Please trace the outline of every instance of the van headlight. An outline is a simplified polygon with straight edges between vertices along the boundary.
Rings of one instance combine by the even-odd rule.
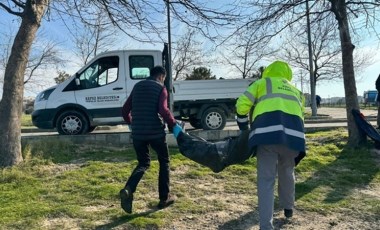
[[[43,91],[37,95],[36,100],[37,101],[39,101],[48,100],[48,99],[51,94],[55,89],[56,88],[53,88]]]

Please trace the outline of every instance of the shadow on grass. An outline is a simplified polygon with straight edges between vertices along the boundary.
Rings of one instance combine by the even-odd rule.
[[[254,226],[256,226],[259,224],[258,217],[258,209],[251,211],[235,219],[233,219],[221,225],[216,229],[221,230],[230,230],[232,229],[237,230],[241,230],[250,229]]]
[[[131,147],[116,147],[108,146],[92,145],[84,143],[82,144],[75,144],[71,142],[62,140],[47,140],[43,141],[36,141],[28,143],[24,143],[22,147],[23,157],[26,158],[38,158],[48,160],[56,164],[61,163],[81,163],[85,162],[89,160],[94,161],[102,161],[106,162],[123,161],[136,160],[136,155],[134,149]]]
[[[236,218],[225,223],[217,228],[219,230],[229,230],[233,229],[234,230],[242,230],[251,229],[256,226],[259,226],[259,217],[258,208],[256,208],[256,209]],[[285,218],[279,217],[281,218],[274,218],[273,220],[273,224],[276,230],[277,229],[283,229],[284,226],[289,224],[289,220]]]
[[[335,160],[327,165],[319,165],[316,172],[309,178],[305,181],[300,183],[296,183],[296,200],[300,199],[318,188],[328,189],[323,202],[330,203],[335,203],[341,201],[351,194],[354,189],[366,187],[374,178],[379,170],[374,159],[371,155],[370,150],[371,146],[369,144],[363,147],[355,149],[346,146]]]
[[[82,144],[75,144],[71,142],[63,140],[40,140],[42,141],[24,142],[22,146],[22,151],[24,159],[29,158],[37,158],[45,160],[49,160],[53,163],[58,164],[73,163],[71,164],[82,163],[89,161],[98,161],[109,162],[122,161],[124,162],[137,160],[135,151],[132,145],[125,147],[115,147],[106,145]],[[169,152],[172,157],[178,157],[180,154],[177,148],[169,147]],[[151,161],[157,160],[157,155],[155,151],[150,148]]]
[[[143,217],[145,217],[159,210],[155,208],[141,213],[126,214],[122,216],[115,218],[109,223],[95,227],[96,230],[101,230],[112,229],[120,225],[126,224],[127,223],[136,218]],[[122,229],[138,229],[138,228],[131,226],[125,226],[127,227]]]

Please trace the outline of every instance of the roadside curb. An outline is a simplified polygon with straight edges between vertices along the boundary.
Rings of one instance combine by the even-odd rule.
[[[336,123],[347,122],[347,119],[345,118],[333,118],[329,119],[315,119],[317,120],[309,119],[305,119],[305,124],[315,124],[322,123],[320,124],[327,123]],[[371,121],[376,121],[377,118],[374,116],[369,116],[371,117],[366,117],[366,120]]]
[[[32,127],[30,128],[23,128],[21,129],[21,133],[42,133],[53,132],[57,132],[57,130],[55,129],[40,129],[36,127]],[[116,130],[121,128],[123,126],[118,125],[116,126],[99,126],[95,129],[98,130]]]
[[[310,124],[314,124],[333,123],[340,123],[347,122],[347,119],[343,118],[333,118],[329,119],[323,118],[325,119],[305,119],[305,125]],[[53,132],[57,132],[57,130],[55,129],[48,129],[30,128],[22,128],[20,133],[42,133]],[[118,129],[122,129],[122,126],[118,125],[119,126],[100,126],[96,128],[96,131],[106,131],[113,130],[117,132]],[[369,116],[365,118],[369,121],[376,121],[376,116]],[[191,132],[198,132],[201,130],[195,130]],[[332,128],[329,125],[328,128]],[[229,130],[224,130],[227,131]]]
[[[49,142],[64,141],[76,144],[88,144],[96,146],[110,146],[119,147],[128,146],[132,145],[132,140],[131,136],[129,132],[116,132],[114,133],[100,133],[85,135],[58,135],[26,136],[22,137],[22,144],[24,145],[30,143],[41,141],[45,142]],[[238,136],[240,132],[239,130],[195,130],[188,133],[195,135],[208,141],[221,141],[229,137]],[[305,132],[307,133],[319,131],[325,131],[338,128],[347,128],[342,126],[333,126],[329,127],[311,127],[305,128]],[[173,147],[177,147],[177,142],[172,134],[167,134],[166,138],[168,145]]]

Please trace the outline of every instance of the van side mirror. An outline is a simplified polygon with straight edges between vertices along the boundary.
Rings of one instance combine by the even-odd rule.
[[[75,79],[75,84],[78,86],[80,86],[80,81],[79,76],[77,73]]]

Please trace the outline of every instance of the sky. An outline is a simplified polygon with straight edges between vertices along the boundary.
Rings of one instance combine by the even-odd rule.
[[[375,37],[367,37],[368,41],[361,42],[360,46],[356,47],[356,50],[364,49],[369,50],[375,50],[373,60],[373,64],[367,67],[357,78],[357,95],[362,96],[365,90],[375,90],[375,82],[380,73],[380,52],[376,52],[379,48],[379,39]],[[81,66],[77,64],[81,62],[73,55],[73,46],[65,34],[67,32],[62,22],[56,21],[44,21],[42,27],[43,30],[53,39],[59,41],[62,52],[62,56],[66,59],[70,60],[63,69],[70,74],[74,74]],[[338,97],[344,97],[344,90],[343,81],[339,81],[337,82],[320,82],[317,86],[317,94],[323,98]],[[154,49],[163,50],[163,44],[151,44],[141,43],[124,38],[122,34],[117,44],[116,49]],[[17,30],[17,22],[4,11],[0,10],[0,35],[6,31],[8,26],[12,26]],[[210,65],[209,67],[213,73],[218,77],[231,78],[235,78],[239,75],[234,74],[223,65]],[[184,27],[182,25],[174,24],[172,26],[172,40],[175,40],[175,36],[181,33],[181,31]],[[56,75],[56,70],[46,71],[46,75],[50,75],[44,79],[51,85],[55,85],[53,79]],[[42,91],[42,86],[32,92],[26,92],[25,96],[35,96],[37,92]],[[308,87],[304,85],[303,88],[305,93],[309,93]],[[299,82],[295,82],[297,87],[301,88]],[[2,93],[2,89],[0,89],[0,93]],[[162,37],[168,37],[163,35]],[[49,86],[43,86],[47,88]]]

